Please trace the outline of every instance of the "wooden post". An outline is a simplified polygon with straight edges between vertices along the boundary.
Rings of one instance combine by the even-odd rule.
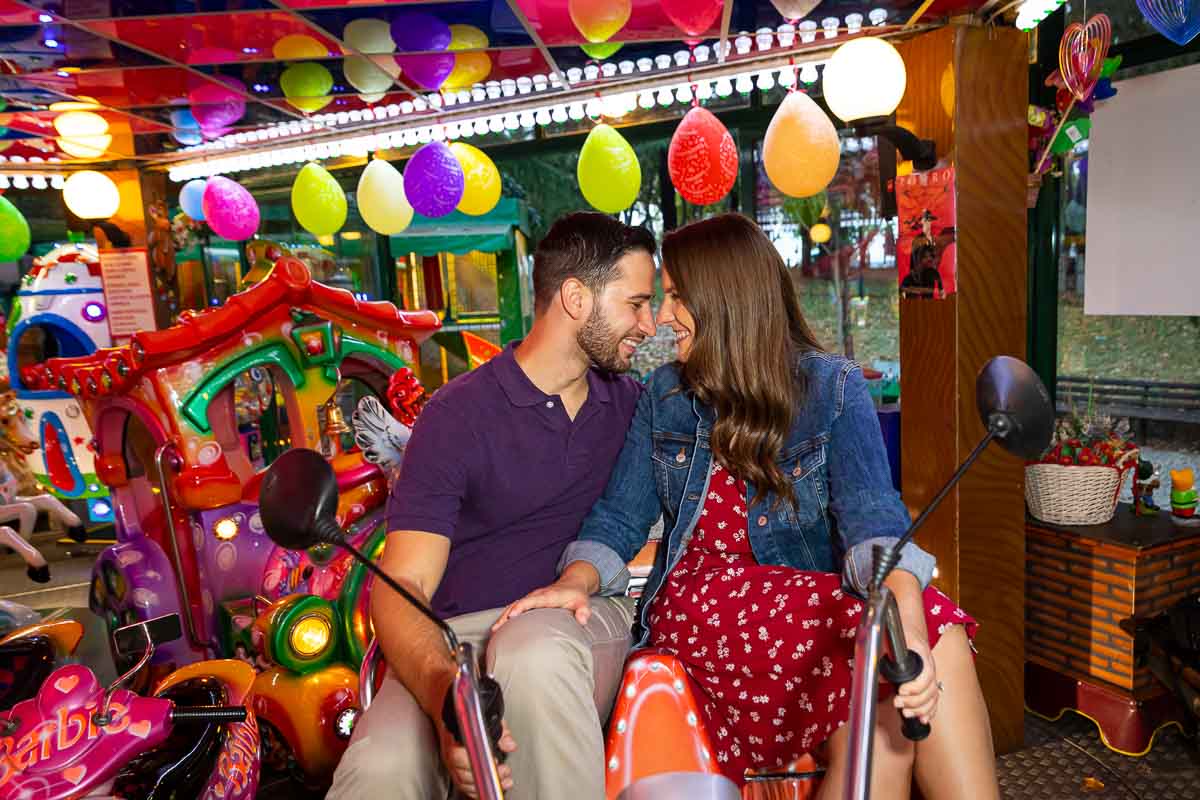
[[[901,299],[903,495],[913,512],[927,503],[984,434],[975,406],[975,380],[980,367],[995,354],[1026,356],[1027,284],[1025,177],[1028,171],[1026,116],[1028,75],[1026,35],[1015,30],[949,26],[900,44],[908,72],[908,89],[896,119],[918,135],[936,141],[938,156],[956,165],[957,293],[944,300]],[[1023,742],[1024,550],[1023,464],[995,446],[983,455],[917,538],[939,561],[937,585],[980,621],[977,667],[989,709],[997,753],[1018,749]]]

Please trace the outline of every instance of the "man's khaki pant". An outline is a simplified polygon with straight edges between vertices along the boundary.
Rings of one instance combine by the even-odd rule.
[[[489,630],[503,609],[491,609],[448,620],[460,640],[471,642],[477,650],[486,644],[487,668],[503,689],[506,723],[517,743],[517,750],[508,756],[514,783],[505,800],[604,800],[604,724],[613,704],[630,644],[634,602],[627,598],[592,598],[592,613],[587,625],[581,627],[570,612],[560,609],[537,609],[513,618],[492,637]],[[433,725],[403,685],[389,672],[381,689],[359,723],[336,772],[327,800],[442,800],[450,795],[450,779],[442,766]]]

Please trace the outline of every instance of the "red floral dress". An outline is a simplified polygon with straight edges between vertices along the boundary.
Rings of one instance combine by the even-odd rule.
[[[819,745],[848,720],[855,634],[864,604],[842,588],[839,574],[760,565],[752,553],[747,532],[746,485],[715,464],[701,516],[684,554],[653,601],[649,615],[652,645],[675,653],[688,672],[723,774],[741,785],[746,769],[781,768]],[[931,648],[949,624],[964,624],[972,638],[977,624],[935,587],[927,588],[924,597]]]

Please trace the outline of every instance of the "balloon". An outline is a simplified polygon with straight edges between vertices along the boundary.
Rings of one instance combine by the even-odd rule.
[[[708,32],[720,17],[723,9],[723,0],[660,0],[663,11],[675,26],[689,36],[694,37],[700,36]]]
[[[491,71],[492,65],[490,56],[485,52],[458,52],[455,56],[454,68],[444,81],[443,88],[453,89],[470,87],[485,80]],[[448,50],[453,51],[481,51],[488,47],[489,41],[485,33],[474,26],[462,24],[455,24],[450,26],[452,37]]]
[[[283,37],[274,43],[272,50],[273,56],[279,60],[288,60],[315,59],[327,58],[331,55],[326,47],[314,37],[302,34],[292,34]]]
[[[620,30],[629,20],[632,9],[631,0],[568,0],[567,5],[572,22],[588,42],[595,43],[605,42]]]
[[[456,62],[456,57],[451,54],[403,55],[397,54],[395,59],[407,77],[421,88],[432,91],[440,89],[453,70]]]
[[[180,191],[179,202],[184,213],[193,220],[204,221],[203,200],[206,184],[205,179],[194,179],[184,184]]]
[[[832,236],[832,231],[829,225],[825,223],[817,223],[810,228],[810,237],[813,242],[817,244],[822,244],[828,242]]]
[[[170,112],[170,118],[172,126],[178,129],[199,129],[199,124],[190,109],[185,108],[181,108]]]
[[[440,19],[432,14],[421,12],[410,12],[397,15],[391,23],[391,36],[399,50],[413,52],[437,52],[447,50],[452,40],[451,28]]]
[[[673,185],[688,202],[699,205],[714,203],[726,196],[733,187],[738,171],[738,152],[732,136],[716,116],[698,105],[687,113],[675,131],[668,148],[668,169]]]
[[[382,61],[360,56],[347,56],[343,62],[343,69],[347,82],[360,92],[371,93],[385,92],[391,88],[396,78],[400,73],[400,68],[391,58]]]
[[[0,262],[16,261],[24,255],[30,246],[31,242],[31,231],[27,221],[17,207],[6,198],[0,195]]]
[[[347,214],[347,202],[345,194],[337,180],[324,168],[313,162],[309,162],[298,173],[291,190],[291,206],[296,219],[303,228],[316,236],[330,235],[341,229],[345,222]]]
[[[772,4],[782,17],[787,20],[798,20],[804,18],[809,14],[820,4],[820,0],[771,0]]]
[[[346,25],[343,32],[343,40],[352,48],[363,54],[389,54],[395,51],[396,45],[392,37],[390,24],[383,20],[367,18],[353,20]]]
[[[640,166],[632,148],[618,132],[607,124],[598,124],[589,134],[581,150],[577,168],[577,177],[583,197],[597,210],[607,213],[616,213],[629,207],[637,198],[641,184]]]
[[[499,201],[501,193],[501,179],[495,164],[485,152],[471,145],[461,142],[451,142],[449,148],[459,162],[464,174],[464,193],[456,208],[467,215],[480,216],[492,211]]]
[[[410,159],[404,173],[404,188],[408,201],[416,211],[427,217],[442,217],[453,211],[462,198],[465,190],[465,176],[457,158],[444,142],[432,141],[419,148]]]
[[[795,91],[787,94],[771,120],[763,141],[763,165],[769,179],[780,192],[793,197],[806,197],[822,191],[835,176],[840,158],[840,145],[836,129],[829,118],[806,93]]]
[[[227,85],[223,86],[215,83],[205,83],[189,90],[188,98],[193,116],[202,130],[207,134],[209,130],[231,126],[241,119],[246,109],[246,102],[244,96],[238,92],[246,92],[246,86],[236,78],[228,76],[217,76],[215,79]]]
[[[195,129],[179,129],[171,131],[171,137],[180,144],[186,146],[200,145],[203,141],[203,137],[201,129],[197,128]]]
[[[215,176],[208,179],[202,199],[202,213],[209,226],[218,236],[233,241],[240,241],[251,237],[257,231],[260,217],[257,203],[248,191],[238,183],[222,176]]]
[[[333,85],[333,77],[327,68],[320,64],[312,62],[304,62],[291,65],[280,75],[280,85],[288,102],[299,110],[310,113],[317,111],[327,105],[332,99],[328,94]]]
[[[580,47],[590,58],[597,60],[603,60],[609,58],[621,49],[624,43],[619,42],[605,42],[596,44],[590,43],[581,44]]]
[[[374,231],[383,235],[392,235],[403,232],[412,222],[414,211],[407,199],[403,175],[387,161],[375,158],[364,169],[357,184],[356,197],[359,212],[364,222]]]

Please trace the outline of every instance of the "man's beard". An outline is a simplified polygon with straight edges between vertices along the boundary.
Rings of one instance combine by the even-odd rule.
[[[624,359],[620,351],[620,343],[623,338],[641,338],[635,335],[616,333],[600,314],[600,308],[595,306],[584,325],[577,335],[577,343],[593,364],[599,368],[610,372],[621,373],[628,371],[632,365],[631,360]]]

